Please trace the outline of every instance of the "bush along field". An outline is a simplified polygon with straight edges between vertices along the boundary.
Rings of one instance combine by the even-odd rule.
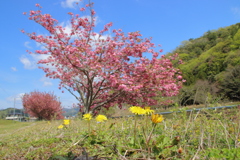
[[[240,115],[240,107],[236,107],[230,110],[202,110],[196,113],[177,112],[173,113],[171,118],[167,118],[154,112],[150,107],[140,108],[142,107],[133,106],[128,109],[135,116],[130,116],[116,119],[108,118],[103,115],[98,115],[94,117],[90,114],[83,115],[83,118],[50,121],[28,122],[21,122],[25,123],[22,127],[10,132],[5,128],[4,132],[0,132],[0,159],[8,160],[19,159],[33,159],[66,160],[99,159],[103,160],[108,159],[120,159],[124,160],[131,159],[164,159],[168,160],[177,159],[208,159],[212,160],[221,159],[230,159],[228,160],[240,159],[240,119],[238,115]],[[0,130],[5,125],[1,122]]]

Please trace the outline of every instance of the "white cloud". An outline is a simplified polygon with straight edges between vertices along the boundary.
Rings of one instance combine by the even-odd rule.
[[[24,96],[25,93],[20,93],[18,94],[7,98],[8,101],[16,101],[14,102],[18,101],[21,101],[23,96]]]
[[[61,1],[61,6],[65,8],[75,8],[74,4],[75,6],[75,4],[80,2],[80,0],[66,0],[62,2]]]
[[[12,71],[17,71],[17,68],[15,67],[11,67]]]
[[[44,86],[52,86],[52,82],[47,82],[45,81],[43,85]]]
[[[36,67],[36,62],[28,60],[30,59],[24,56],[23,55],[20,59],[20,61],[24,64],[24,68],[27,69],[35,69]]]
[[[236,16],[240,17],[240,8],[238,7],[233,7],[235,8],[231,8],[231,10]]]
[[[31,54],[32,58],[36,61],[42,60],[45,59],[46,59],[50,56],[46,54]]]
[[[25,43],[24,41],[24,46],[29,49],[33,49],[32,48],[29,44],[31,43],[28,41],[27,41]]]
[[[44,76],[44,77],[41,78],[40,81],[43,82],[43,86],[46,86],[44,87],[48,86],[52,86],[53,85],[50,79]]]
[[[41,54],[29,54],[31,55],[27,57],[23,55],[24,56],[20,57],[20,61],[24,64],[24,68],[26,69],[30,69],[29,70],[37,68],[37,62],[40,60],[46,59],[50,56],[49,55]],[[47,67],[46,65],[42,65],[42,66]],[[13,66],[12,69],[13,71]]]

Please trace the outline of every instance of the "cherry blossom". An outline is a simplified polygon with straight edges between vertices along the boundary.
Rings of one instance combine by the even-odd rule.
[[[95,112],[102,107],[108,108],[117,104],[120,108],[124,103],[136,106],[153,105],[157,104],[156,96],[176,96],[183,83],[181,73],[178,69],[174,68],[172,62],[178,55],[166,58],[165,56],[158,58],[162,50],[156,51],[155,44],[151,42],[151,38],[143,38],[139,31],[135,32],[125,33],[120,29],[113,29],[110,35],[106,36],[113,24],[111,22],[105,25],[102,30],[97,33],[95,30],[96,13],[93,9],[93,3],[91,3],[80,9],[81,14],[74,15],[73,13],[68,13],[70,16],[71,27],[70,32],[65,30],[58,21],[48,14],[43,14],[41,10],[34,11],[30,11],[29,18],[42,26],[49,32],[49,35],[38,35],[35,33],[26,33],[30,38],[43,45],[46,50],[36,50],[34,54],[42,54],[49,55],[47,59],[41,60],[37,63],[44,65],[39,67],[46,73],[47,78],[60,79],[59,89],[65,88],[68,91],[79,101],[80,110],[84,113]],[[54,70],[44,66],[47,65],[54,67]],[[90,16],[83,15],[87,12]],[[147,55],[152,58],[150,59],[146,58]]]
[[[63,112],[61,106],[61,102],[59,102],[56,96],[52,93],[48,93],[36,91],[35,91],[28,94],[25,94],[22,99],[22,101],[24,108],[25,112],[29,114],[31,116],[36,117],[40,119],[50,120],[53,119],[63,119],[63,115],[62,114]]]

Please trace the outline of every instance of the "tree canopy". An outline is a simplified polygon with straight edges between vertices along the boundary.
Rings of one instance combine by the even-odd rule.
[[[24,107],[25,112],[29,114],[31,116],[36,117],[41,120],[43,119],[47,120],[56,119],[63,119],[63,113],[61,105],[61,103],[53,93],[49,93],[36,91],[34,91],[27,94],[25,94],[22,99],[22,103]]]
[[[161,96],[172,96],[177,94],[182,85],[182,79],[181,72],[172,65],[171,61],[175,59],[177,55],[173,55],[169,58],[163,57],[159,60],[159,54],[161,51],[155,51],[155,45],[151,42],[151,38],[142,38],[141,32],[131,32],[126,34],[120,29],[113,29],[111,34],[109,35],[111,23],[106,24],[100,32],[94,32],[96,18],[96,14],[93,8],[93,3],[89,3],[84,7],[79,9],[82,15],[69,13],[70,17],[71,27],[70,32],[67,32],[61,24],[49,14],[42,14],[39,4],[35,5],[40,9],[36,11],[30,11],[29,18],[42,26],[49,32],[49,35],[38,35],[35,33],[27,33],[28,37],[45,46],[45,50],[36,50],[34,53],[48,55],[47,59],[41,60],[37,63],[52,66],[51,68],[44,66],[41,67],[49,78],[60,79],[59,89],[64,88],[70,92],[79,102],[79,106],[83,113],[95,112],[102,107],[108,108],[117,104],[120,108],[123,103],[134,105],[153,105],[157,103],[156,97],[161,93]],[[148,54],[153,58],[149,59],[143,56]],[[88,16],[83,15],[87,12]]]

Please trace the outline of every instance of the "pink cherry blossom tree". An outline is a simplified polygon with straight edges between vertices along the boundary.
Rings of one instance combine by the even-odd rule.
[[[36,117],[41,120],[43,119],[47,120],[56,119],[63,119],[63,117],[62,113],[63,113],[61,106],[61,102],[59,102],[56,96],[52,93],[48,93],[44,92],[35,91],[28,94],[25,94],[22,99],[22,103],[24,107],[25,112],[29,114],[31,116]]]
[[[89,3],[84,8],[80,8],[80,13],[88,13],[88,16],[70,13],[71,30],[66,30],[58,21],[48,14],[42,14],[39,4],[35,5],[40,9],[35,11],[30,11],[29,18],[42,26],[49,32],[49,35],[38,35],[35,33],[26,33],[32,39],[44,46],[46,50],[36,50],[35,54],[49,55],[47,59],[41,60],[37,63],[45,65],[40,67],[45,72],[47,77],[55,79],[60,79],[59,89],[66,88],[78,101],[82,113],[87,113],[96,111],[102,107],[108,108],[117,104],[121,108],[123,102],[132,105],[154,105],[157,103],[156,96],[173,96],[177,94],[182,85],[183,80],[180,71],[172,66],[171,62],[178,55],[167,58],[163,56],[159,59],[159,54],[161,51],[155,51],[155,45],[151,42],[151,38],[142,38],[141,32],[131,32],[126,34],[120,29],[113,29],[109,35],[111,23],[107,23],[99,33],[94,31],[96,18],[96,14],[92,7],[94,3]],[[151,56],[151,60],[143,56],[147,54]]]

